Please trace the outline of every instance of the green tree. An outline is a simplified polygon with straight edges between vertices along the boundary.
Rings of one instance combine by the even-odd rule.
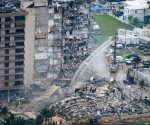
[[[15,116],[12,120],[10,117],[6,119],[5,120],[3,124],[4,125],[34,125],[34,120],[30,119],[26,119],[19,117],[16,118]]]
[[[8,112],[8,110],[6,106],[2,107],[0,109],[0,114],[2,115],[6,115]]]
[[[146,24],[150,24],[150,16],[144,16],[144,23]]]
[[[135,18],[131,16],[129,16],[128,19],[130,24],[135,26],[138,27],[142,28],[144,26],[144,22],[140,21],[136,16]]]
[[[52,116],[56,115],[55,114],[55,111],[53,107],[51,109],[45,108],[41,111],[41,116],[42,114],[44,118],[44,122],[49,125],[49,118],[51,118],[51,124],[52,122]]]
[[[133,19],[133,23],[132,21],[133,25],[137,26],[137,25],[139,22],[138,18],[136,17],[134,18]]]
[[[44,117],[40,114],[38,115],[37,116],[35,120],[35,125],[41,125],[43,123],[44,119]]]
[[[131,23],[131,22],[133,18],[132,16],[128,16],[128,19],[130,23]]]
[[[25,119],[20,117],[16,117],[8,111],[8,108],[6,106],[2,107],[4,106],[0,106],[0,111],[1,119],[2,117],[4,121],[1,123],[0,124],[1,125],[34,125],[34,120],[32,119]]]

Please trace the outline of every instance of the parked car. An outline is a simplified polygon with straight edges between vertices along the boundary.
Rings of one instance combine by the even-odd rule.
[[[121,56],[116,56],[116,62],[119,63],[124,63],[125,62],[123,57]]]
[[[127,65],[131,65],[132,64],[132,60],[134,59],[130,58],[129,59],[125,59],[126,66]]]

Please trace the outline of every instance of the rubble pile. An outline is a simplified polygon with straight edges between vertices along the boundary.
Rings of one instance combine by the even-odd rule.
[[[60,101],[56,104],[56,107],[58,114],[63,116],[67,119],[69,120],[76,119],[86,116],[97,118],[100,118],[104,116],[120,116],[124,114],[133,114],[145,112],[144,108],[145,108],[141,100],[131,96],[130,99],[127,95],[126,90],[123,90],[125,86],[118,86],[121,85],[116,82],[111,83],[108,79],[102,78],[101,79],[95,80],[91,82],[92,81],[87,81],[83,83],[79,83],[79,85],[74,89],[74,93],[71,97],[67,97]],[[131,94],[130,90],[129,93]]]

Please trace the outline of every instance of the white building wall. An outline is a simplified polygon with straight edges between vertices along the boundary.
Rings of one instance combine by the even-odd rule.
[[[148,31],[140,28],[134,28],[134,33],[138,36],[148,36]]]
[[[126,36],[122,35],[124,36],[120,35],[120,37],[118,34],[118,40],[119,38],[118,42],[126,45],[134,44],[136,44],[134,45],[139,44],[139,38],[135,36],[130,35],[132,36]]]
[[[150,28],[148,27],[143,27],[143,29],[147,31],[147,36],[150,37]]]
[[[35,31],[34,33],[35,25],[35,14],[34,16],[35,12],[34,9],[28,9],[29,13],[29,14],[26,18],[26,26],[25,33],[26,31],[25,38],[25,56],[24,54],[25,58],[25,65],[24,70],[25,74],[24,77],[24,81],[25,87],[29,87],[29,85],[33,83],[33,79],[34,63],[34,37]]]
[[[131,3],[129,3],[125,4],[124,9],[124,20],[127,21],[128,21],[128,16],[130,16],[130,15],[134,17],[137,17],[139,20],[144,21],[144,16],[150,16],[150,10],[147,6],[149,5],[145,5],[147,4],[143,1],[142,3],[141,1],[141,7],[139,2],[139,4],[137,4],[138,1],[134,0],[135,1],[131,1]],[[136,7],[135,3],[136,4],[138,5]]]

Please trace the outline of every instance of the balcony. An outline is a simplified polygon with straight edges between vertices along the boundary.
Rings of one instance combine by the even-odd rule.
[[[24,55],[16,55],[15,58],[16,61],[19,61],[24,60]]]
[[[13,42],[4,42],[6,43],[2,42],[0,44],[0,49],[8,49],[17,48],[15,49],[19,48],[17,49],[22,48],[24,48],[24,42],[23,41],[21,42],[15,42],[17,43]]]
[[[25,21],[25,16],[16,16],[15,19],[15,21]]]
[[[15,81],[15,79],[16,81],[15,76],[6,76],[4,77],[0,77],[0,82],[4,82]]]
[[[13,36],[24,35],[26,33],[24,32],[16,32],[18,33],[14,32],[9,33],[1,34],[0,35],[1,36],[9,36],[7,37]],[[8,40],[4,40],[6,41],[10,41],[9,38]]]
[[[16,42],[16,47],[24,47],[24,42]]]
[[[4,56],[9,56],[20,55],[24,55],[24,53],[14,53],[16,52],[11,53],[11,52],[6,54],[5,52],[0,52],[0,58]]]
[[[23,68],[18,68],[16,69],[10,69],[0,70],[0,77],[9,76],[7,75],[11,76],[18,75],[23,75],[24,72]]]
[[[15,71],[16,74],[23,74],[24,73],[24,69],[22,68],[16,68]]]
[[[24,28],[25,26],[25,24],[21,22],[17,22],[19,23],[15,23],[15,28]]]
[[[9,82],[9,86],[3,86],[5,85],[1,86],[0,85],[0,90],[11,90],[24,89],[23,83],[22,85],[20,85],[16,86],[14,82],[13,84],[11,81],[11,85]],[[4,83],[3,82],[3,84],[4,84]]]
[[[0,49],[0,56],[4,56],[11,55],[9,54],[15,55],[15,50],[8,50]]]
[[[5,24],[5,29],[10,29],[11,27],[10,23],[6,23],[8,24]]]
[[[6,36],[4,40],[6,41],[10,41],[10,37],[8,36]]]
[[[25,39],[24,35],[19,35],[21,36],[15,36],[15,41],[24,41]]]
[[[12,22],[13,20],[13,18],[11,17],[5,17],[5,22]]]
[[[5,24],[12,23],[16,23],[14,22],[21,23],[19,22],[24,23],[25,21],[25,19],[22,19],[18,20],[20,19],[15,19],[12,17],[7,17],[6,16],[5,21],[0,21],[0,24]],[[6,20],[6,18],[7,18],[7,19]]]
[[[0,70],[0,76],[3,76],[4,74],[4,70]]]
[[[10,49],[8,50],[17,49],[23,49],[25,47],[23,46],[17,46],[14,45],[10,46],[0,47],[1,48],[5,49],[3,50],[7,50]],[[24,53],[24,51],[20,51],[21,54],[22,53]],[[17,53],[19,53],[20,52],[16,52]]]
[[[0,49],[5,50],[10,50],[14,49],[14,46],[6,46],[4,47],[0,47]]]
[[[15,62],[24,61],[24,57],[22,58],[17,58],[17,60],[14,56],[10,56],[9,59],[6,60],[5,58],[1,57],[0,59],[0,63],[13,62]]]
[[[6,46],[4,44],[0,44],[0,48],[4,48]]]
[[[16,82],[15,80],[14,86],[19,86],[23,85],[23,80],[17,80]]]
[[[16,48],[15,52],[18,53],[24,53],[24,48],[22,47],[18,47],[20,48]]]
[[[6,69],[11,69],[24,68],[24,65],[18,65],[14,66],[16,65],[11,65],[8,67],[4,67],[4,64],[0,64],[0,71]]]
[[[18,73],[12,72],[14,73],[5,74],[0,72],[0,80],[2,76],[3,77],[8,76],[13,77],[11,76],[15,77],[15,75],[23,75],[25,73],[22,72]],[[24,78],[19,78],[19,80],[23,79]],[[16,80],[18,80],[17,78]]]

